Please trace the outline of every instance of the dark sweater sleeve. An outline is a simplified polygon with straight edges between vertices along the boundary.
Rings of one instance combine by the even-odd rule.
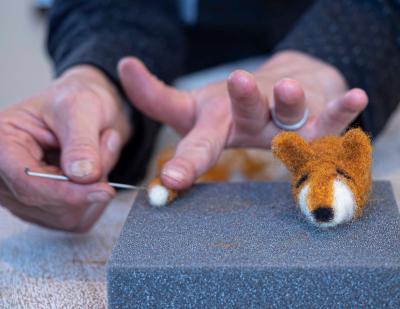
[[[125,100],[117,75],[117,63],[123,56],[135,56],[141,59],[153,74],[168,83],[172,81],[182,71],[183,59],[183,37],[172,1],[141,0],[58,0],[54,4],[49,16],[48,51],[54,63],[55,71],[57,76],[63,73],[66,69],[79,64],[90,64],[102,70],[118,88]],[[132,120],[135,128],[135,134],[123,149],[119,162],[111,174],[110,179],[122,182],[135,183],[144,176],[156,137],[160,125],[146,117],[130,107]]]
[[[374,0],[370,1],[352,0],[321,0],[316,2],[302,17],[295,27],[281,43],[277,46],[276,51],[287,49],[299,50],[319,58],[333,65],[342,72],[350,87],[359,87],[365,90],[369,97],[369,104],[366,110],[360,115],[359,120],[366,131],[375,137],[383,128],[388,119],[400,101],[400,93],[398,77],[400,70],[400,20],[399,16],[400,8],[399,1],[392,1]]]

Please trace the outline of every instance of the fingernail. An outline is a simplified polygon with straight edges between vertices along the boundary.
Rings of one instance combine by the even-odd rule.
[[[181,170],[179,170],[175,168],[169,168],[164,170],[163,170],[162,174],[174,180],[179,182],[183,181],[185,177],[185,173]]]
[[[89,175],[93,172],[94,168],[94,164],[91,161],[87,160],[78,160],[69,164],[67,168],[68,168],[69,175],[72,175],[76,177],[84,177]]]
[[[117,152],[120,146],[120,137],[118,133],[116,132],[111,132],[107,142],[107,148],[112,152]]]
[[[111,198],[111,197],[107,192],[103,191],[97,191],[90,193],[87,197],[87,202],[92,204],[93,203],[108,203]]]
[[[235,70],[234,72],[230,73],[228,77],[228,81],[231,82],[236,78],[234,77],[238,74],[237,73]]]
[[[229,75],[228,79],[229,81],[234,83],[237,85],[244,86],[249,84],[249,80],[248,75],[243,72],[239,71],[235,71]]]

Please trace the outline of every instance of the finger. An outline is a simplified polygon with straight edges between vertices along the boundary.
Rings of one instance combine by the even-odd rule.
[[[236,130],[246,133],[252,134],[257,133],[265,127],[267,116],[267,104],[260,93],[254,78],[252,74],[242,70],[235,71],[229,76],[227,86],[232,105],[233,121]]]
[[[64,230],[72,231],[76,229],[79,224],[79,219],[81,216],[82,210],[76,210],[76,209],[72,212],[61,215],[55,215],[47,212],[39,208],[26,206],[19,203],[13,202],[13,205],[7,207],[11,213],[23,220],[27,222],[33,223],[41,226],[53,229]]]
[[[100,143],[101,153],[101,158],[103,174],[104,179],[107,179],[108,174],[109,174],[117,162],[118,160],[122,145],[120,134],[114,129],[108,129],[102,132]]]
[[[7,148],[7,144],[14,144],[22,148],[23,146],[24,151],[32,158],[37,161],[41,161],[44,157],[44,151],[35,140],[32,136],[23,130],[15,129],[14,127],[4,126],[0,128],[0,133],[2,137],[2,145],[1,149],[3,150]]]
[[[221,119],[210,114],[209,118],[205,117],[199,119],[195,126],[181,141],[178,145],[176,152],[173,158],[167,162],[161,172],[161,179],[164,185],[175,190],[182,190],[191,186],[197,178],[209,169],[218,159],[224,147],[228,129],[228,124]]]
[[[59,139],[61,146],[61,166],[66,175],[72,180],[79,183],[92,183],[100,179],[102,173],[101,168],[100,151],[100,147],[99,143],[101,127],[101,122],[103,118],[102,112],[97,101],[92,97],[72,97],[60,98],[56,105],[57,109],[55,115],[57,122],[54,127],[54,130]]]
[[[6,113],[8,114],[3,116],[6,117],[9,123],[11,123],[17,128],[21,131],[27,132],[33,136],[35,140],[37,140],[39,144],[45,147],[55,148],[59,146],[56,136],[49,130],[45,123],[37,114],[37,110],[32,110],[25,106],[28,104],[34,105],[38,102],[42,102],[46,99],[41,96],[36,96],[31,98],[26,99],[18,104],[14,107],[12,113]]]
[[[116,192],[107,183],[98,183],[87,185],[81,185],[70,182],[59,181],[27,176],[24,171],[26,167],[39,172],[48,172],[53,173],[56,168],[51,166],[46,166],[32,157],[23,144],[15,144],[4,140],[0,153],[0,173],[2,178],[17,200],[23,204],[30,206],[36,206],[50,213],[57,214],[72,210],[69,208],[83,208],[88,205],[103,202],[109,202]]]
[[[289,125],[294,124],[298,122],[303,118],[306,106],[305,99],[305,95],[302,86],[295,80],[286,78],[278,81],[274,86],[274,103],[275,115],[279,121],[285,124]]]
[[[108,203],[94,203],[83,209],[79,208],[70,209],[62,213],[56,213],[48,212],[38,207],[27,206],[20,203],[7,192],[2,192],[0,199],[2,205],[7,205],[8,210],[16,216],[25,221],[49,228],[56,229],[60,229],[68,231],[81,233],[86,232],[92,227],[102,214]]]
[[[32,212],[32,209],[28,208],[28,210],[24,211],[19,208],[14,209],[10,210],[12,214],[27,222],[51,229],[69,231],[67,232],[84,233],[90,230],[90,229],[98,219],[104,210],[105,206],[101,208],[101,212],[99,212],[88,220],[81,220],[80,222],[76,223],[77,222],[76,218],[80,218],[82,216],[79,214],[69,214],[59,217],[52,216],[45,212],[35,208],[35,212]],[[92,212],[88,212],[88,214],[92,214]]]
[[[194,118],[194,104],[190,96],[187,92],[179,91],[174,88],[168,86],[159,80],[149,72],[141,61],[136,58],[128,57],[121,60],[118,66],[119,75],[126,94],[135,106],[137,108],[149,117],[169,125],[179,132],[187,132],[193,126]]]
[[[338,134],[345,130],[347,127],[368,104],[368,95],[361,89],[355,88],[350,90],[342,97],[336,100],[329,102],[321,113],[316,123],[316,131],[319,136],[330,134]]]
[[[60,227],[55,223],[54,218],[50,215],[40,210],[39,209],[40,213],[34,213],[36,214],[28,213],[28,214],[24,211],[22,211],[20,207],[15,207],[17,208],[8,208],[9,210],[13,215],[26,222],[38,225],[42,227],[44,227],[52,229],[60,229]]]

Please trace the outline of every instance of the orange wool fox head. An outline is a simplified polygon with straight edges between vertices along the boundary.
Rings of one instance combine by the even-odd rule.
[[[325,136],[308,144],[299,134],[292,132],[282,132],[273,139],[272,144],[273,154],[282,161],[292,175],[292,189],[294,197],[304,215],[313,223],[320,227],[330,227],[350,221],[360,215],[362,207],[367,203],[371,185],[371,174],[372,148],[369,137],[360,129],[351,129],[342,136]]]

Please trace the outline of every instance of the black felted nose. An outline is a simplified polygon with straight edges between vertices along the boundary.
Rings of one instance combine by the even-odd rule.
[[[332,220],[333,218],[333,212],[332,208],[325,206],[320,206],[320,207],[314,210],[313,213],[314,216],[317,221],[322,222],[327,222]]]

